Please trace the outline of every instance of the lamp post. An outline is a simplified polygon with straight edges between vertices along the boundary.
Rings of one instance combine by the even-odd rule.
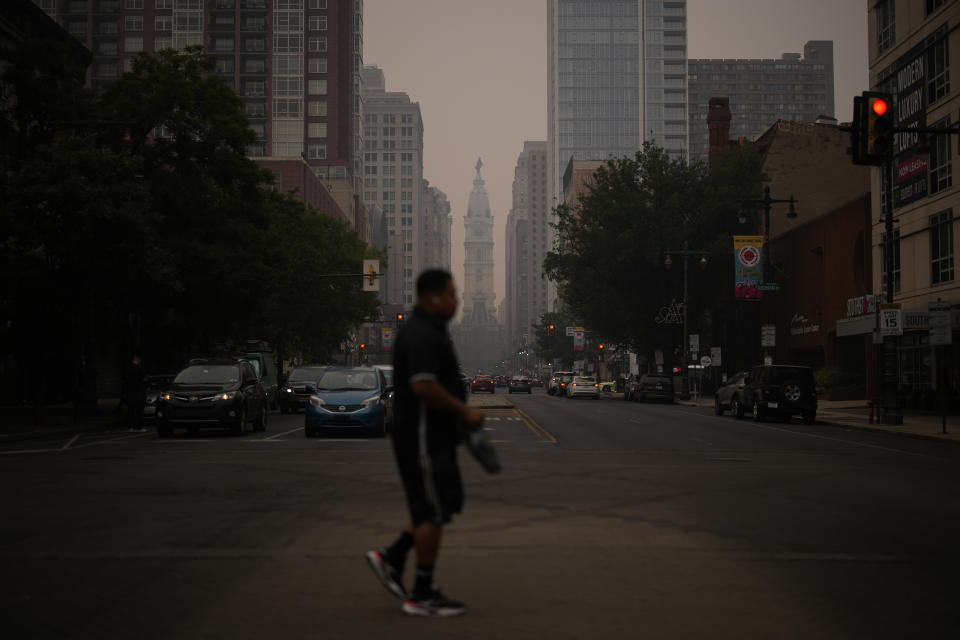
[[[738,221],[742,224],[746,222],[746,214],[742,207],[745,205],[758,205],[763,207],[764,211],[764,228],[763,266],[764,284],[769,283],[769,273],[768,269],[769,261],[769,241],[770,213],[772,204],[781,203],[789,203],[789,208],[787,214],[788,221],[792,222],[797,218],[797,214],[795,206],[798,202],[791,193],[789,199],[779,199],[771,198],[769,185],[765,185],[763,198],[757,199],[742,199],[738,201],[741,207],[738,217]]]
[[[777,285],[771,282],[769,269],[770,253],[769,239],[770,233],[770,213],[772,204],[783,203],[790,205],[786,215],[788,222],[793,222],[798,216],[795,206],[797,202],[792,195],[787,199],[771,198],[769,185],[765,185],[763,198],[757,199],[743,199],[738,201],[741,207],[737,220],[742,224],[746,222],[746,216],[743,206],[748,205],[758,205],[764,208],[763,243],[762,253],[763,261],[763,282],[761,286],[761,291],[777,291]],[[764,347],[764,365],[768,359],[770,347]]]
[[[681,352],[683,361],[682,394],[685,400],[689,393],[687,367],[689,363],[689,345],[687,308],[688,304],[688,258],[691,254],[700,256],[699,265],[704,269],[707,264],[706,256],[707,252],[689,249],[688,242],[684,240],[682,250],[676,251],[666,250],[664,264],[667,269],[672,268],[672,255],[683,255],[683,279],[683,343]]]

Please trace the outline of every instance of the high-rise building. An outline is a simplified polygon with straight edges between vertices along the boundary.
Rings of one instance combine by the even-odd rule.
[[[560,203],[562,174],[570,160],[606,160],[612,157],[634,156],[646,140],[665,148],[672,157],[686,157],[688,153],[687,114],[687,0],[547,0],[548,84],[548,192],[550,208]],[[556,293],[551,285],[551,308]]]
[[[419,103],[412,101],[407,93],[387,91],[383,71],[375,66],[365,66],[362,71],[364,112],[363,136],[364,140],[363,159],[364,167],[363,202],[378,205],[386,220],[388,255],[386,278],[387,289],[384,302],[411,305],[415,302],[415,279],[424,266],[423,242],[424,234],[424,217],[421,210],[423,187],[423,123]]]
[[[333,213],[362,233],[367,227],[359,198],[362,163],[361,97],[360,93],[363,41],[363,0],[35,0],[35,2],[94,53],[88,81],[93,88],[111,83],[130,68],[137,53],[199,45],[216,58],[215,73],[237,91],[258,140],[247,149],[249,155],[277,173],[281,189],[298,188],[306,201],[311,189],[326,191],[318,201],[335,202],[341,211]],[[303,163],[316,178],[304,178]]]
[[[707,122],[710,98],[728,97],[731,114],[730,134],[733,139],[744,138],[753,139],[765,131],[779,119],[812,123],[823,115],[832,117],[834,113],[834,69],[832,41],[810,41],[805,44],[803,53],[785,53],[778,59],[692,59],[688,61],[689,77],[689,146],[691,158],[706,160],[709,152],[709,134]]]
[[[481,174],[482,160],[478,159],[476,166],[476,173],[465,219],[465,251],[462,316],[464,324],[484,325],[496,323],[496,308],[494,288],[493,232],[494,220],[492,215],[484,181]]]
[[[445,193],[436,187],[430,185],[427,180],[423,180],[422,185],[421,225],[422,229],[422,269],[440,268],[450,271],[451,267],[451,235],[452,229],[451,206]]]
[[[511,345],[517,347],[533,343],[533,328],[539,321],[542,314],[548,311],[548,282],[543,272],[543,256],[552,247],[547,243],[550,234],[547,192],[547,141],[526,141],[517,161],[512,189],[512,207],[507,219],[505,238],[506,295],[504,302],[504,325]]]

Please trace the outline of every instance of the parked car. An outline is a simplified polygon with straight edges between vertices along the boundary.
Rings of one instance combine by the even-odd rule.
[[[243,435],[249,423],[256,432],[266,429],[267,413],[267,396],[260,377],[251,363],[245,360],[195,360],[174,377],[159,396],[156,406],[156,423],[159,437],[171,437],[177,427],[196,429],[200,427],[227,427],[236,435]]]
[[[495,393],[495,385],[494,380],[491,376],[485,375],[477,375],[472,380],[470,389],[471,393],[478,393],[482,391],[491,393]]]
[[[812,368],[804,366],[776,365],[754,366],[745,380],[744,394],[748,401],[754,420],[763,421],[767,416],[777,415],[788,419],[794,415],[800,415],[806,424],[814,424],[817,408],[817,393]]]
[[[509,382],[510,377],[505,375],[501,375],[494,378],[495,386],[503,388],[507,387]]]
[[[729,409],[734,417],[738,418],[742,418],[747,401],[744,395],[745,386],[744,382],[745,378],[749,375],[749,371],[739,371],[729,378],[726,384],[718,388],[715,393],[715,411],[716,415],[722,415],[724,411]]]
[[[599,399],[599,385],[593,376],[572,376],[569,382],[565,387],[565,393],[567,398],[582,397],[580,396],[591,397],[594,399]]]
[[[382,438],[386,433],[388,424],[387,403],[388,389],[383,371],[370,367],[330,367],[323,373],[309,399],[305,414],[305,435],[309,437],[321,434],[332,429],[351,431],[359,431]]]
[[[279,404],[281,413],[297,412],[301,407],[305,407],[316,386],[317,381],[328,367],[324,366],[311,365],[298,367],[291,371],[281,389]]]
[[[651,400],[659,400],[671,403],[674,402],[674,394],[673,379],[672,375],[651,373],[649,374],[641,374],[633,392],[633,398],[640,402]]]
[[[272,351],[249,351],[242,357],[251,363],[260,378],[267,396],[269,408],[277,408],[279,400],[279,385],[278,374],[275,363],[275,357]]]
[[[532,381],[528,378],[524,376],[512,376],[509,382],[508,393],[509,394],[516,392],[525,392],[532,395]]]
[[[565,385],[564,378],[572,378],[575,372],[569,371],[556,371],[553,374],[548,385],[547,392],[551,395],[565,395]]]

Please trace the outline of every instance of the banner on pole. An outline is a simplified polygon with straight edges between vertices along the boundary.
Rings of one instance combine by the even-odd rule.
[[[392,350],[393,335],[394,331],[393,328],[382,327],[380,330],[381,336],[381,352],[391,352]]]
[[[763,272],[762,266],[763,236],[734,236],[735,270],[735,298],[745,300],[757,300],[762,298]]]
[[[574,344],[574,351],[583,351],[585,342],[584,337],[584,330],[576,330],[573,332]]]

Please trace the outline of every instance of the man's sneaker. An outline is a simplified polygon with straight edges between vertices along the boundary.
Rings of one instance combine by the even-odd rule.
[[[407,593],[402,584],[402,577],[401,572],[388,562],[385,556],[385,552],[381,549],[368,551],[365,556],[369,565],[384,587],[391,593],[397,597],[403,599],[407,598]]]
[[[402,607],[403,612],[409,615],[447,617],[464,615],[466,611],[466,605],[460,602],[449,600],[438,591],[434,590],[428,594],[421,596],[415,594],[405,601]]]

